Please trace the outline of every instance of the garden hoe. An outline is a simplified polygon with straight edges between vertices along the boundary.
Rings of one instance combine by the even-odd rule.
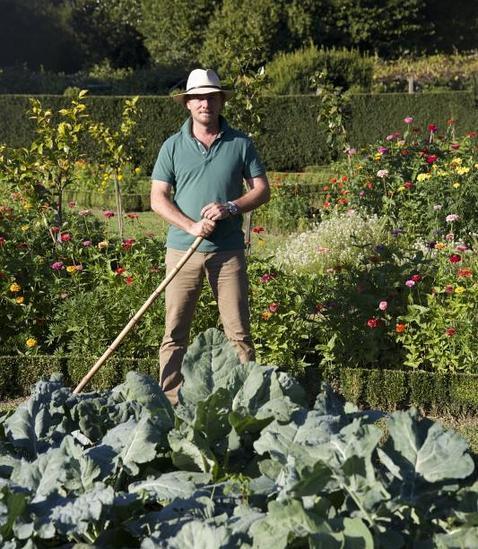
[[[149,297],[142,306],[131,319],[108,348],[91,369],[83,378],[72,393],[78,394],[120,344],[128,333],[136,324],[147,310],[175,276],[196,250],[202,241],[204,237],[197,237],[189,249],[163,281]]]

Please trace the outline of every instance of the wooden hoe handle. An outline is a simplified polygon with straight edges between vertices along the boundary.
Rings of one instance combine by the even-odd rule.
[[[171,281],[196,250],[204,238],[198,236],[186,253],[141,307],[135,314],[104,353],[98,360],[73,391],[73,393],[78,394],[120,344],[128,333],[137,323],[143,315]]]

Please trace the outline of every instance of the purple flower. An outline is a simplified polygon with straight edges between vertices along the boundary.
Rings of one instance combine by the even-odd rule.
[[[406,281],[405,284],[408,288],[412,288],[416,284],[414,280],[409,279],[409,280]]]
[[[57,261],[51,264],[51,268],[54,270],[59,271],[63,269],[64,269],[64,265],[62,261]]]
[[[389,148],[383,146],[379,146],[377,150],[378,150],[379,153],[383,154],[387,154],[389,152]]]

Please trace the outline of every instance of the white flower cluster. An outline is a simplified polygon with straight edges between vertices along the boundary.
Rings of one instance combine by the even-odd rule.
[[[308,231],[289,236],[283,244],[276,250],[275,261],[277,265],[292,271],[305,271],[321,273],[331,269],[341,268],[354,265],[363,257],[369,256],[371,252],[370,245],[374,246],[383,243],[387,238],[383,223],[376,215],[364,219],[357,213],[352,211],[344,215],[336,215],[329,218],[316,225]]]

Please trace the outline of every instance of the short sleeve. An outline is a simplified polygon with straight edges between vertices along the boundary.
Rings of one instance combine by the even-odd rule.
[[[266,174],[265,168],[259,155],[256,150],[254,145],[252,141],[248,139],[246,150],[244,166],[243,171],[243,178],[248,179]]]
[[[171,148],[170,149],[170,144],[167,140],[162,146],[160,150],[154,166],[151,178],[152,180],[156,180],[163,181],[170,184],[174,186],[176,182],[174,171],[174,166]]]

